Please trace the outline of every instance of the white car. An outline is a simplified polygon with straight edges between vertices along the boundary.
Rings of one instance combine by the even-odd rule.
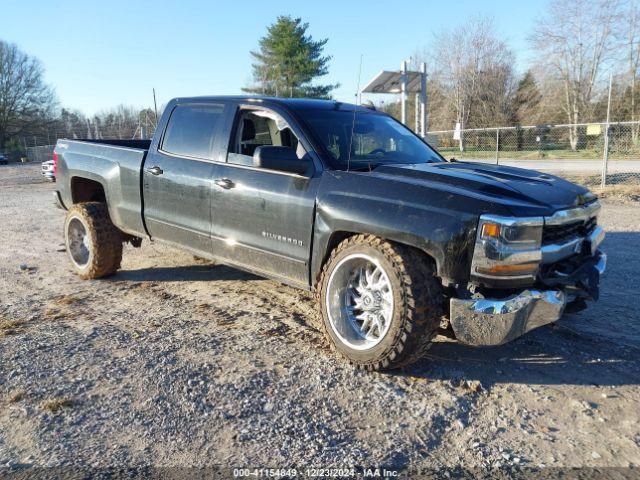
[[[41,173],[45,178],[46,179],[52,182],[55,182],[55,178],[54,163],[51,159],[42,163]]]

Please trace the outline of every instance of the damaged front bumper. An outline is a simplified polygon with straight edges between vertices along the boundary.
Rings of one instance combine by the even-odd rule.
[[[597,292],[599,277],[606,270],[606,255],[598,251],[580,278],[573,278],[571,282],[566,281],[562,284],[557,284],[563,288],[544,290],[527,290],[503,299],[474,298],[468,299],[452,298],[450,302],[450,322],[457,339],[463,343],[475,346],[485,346],[500,345],[511,341],[533,329],[556,321],[561,317],[568,304],[579,301],[584,302],[583,297],[597,297]]]

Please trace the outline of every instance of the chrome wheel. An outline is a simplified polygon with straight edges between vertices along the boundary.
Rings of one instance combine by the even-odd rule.
[[[67,229],[67,248],[74,263],[81,268],[87,265],[91,254],[89,240],[85,226],[78,218],[73,218],[68,222]]]
[[[327,285],[326,306],[330,324],[334,332],[340,339],[344,343],[351,348],[359,350],[366,350],[374,347],[379,344],[387,333],[392,322],[394,305],[391,283],[387,274],[378,261],[368,255],[357,253],[348,256],[341,260],[332,271]]]

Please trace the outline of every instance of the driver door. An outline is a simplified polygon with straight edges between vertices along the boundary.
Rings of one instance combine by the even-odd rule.
[[[309,265],[315,209],[316,195],[320,179],[317,171],[307,176],[253,166],[253,154],[259,145],[286,146],[297,150],[299,158],[307,154],[290,125],[278,114],[266,108],[252,107],[239,107],[231,131],[231,141],[226,163],[218,165],[214,181],[212,213],[213,223],[212,237],[214,253],[231,263],[278,278],[285,282],[307,286],[309,281]]]

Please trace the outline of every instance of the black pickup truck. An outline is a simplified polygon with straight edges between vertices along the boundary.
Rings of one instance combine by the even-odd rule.
[[[367,108],[334,101],[248,97],[175,98],[166,107],[152,141],[59,140],[55,149],[58,205],[68,210],[64,228],[67,250],[74,269],[84,279],[113,275],[120,266],[124,241],[138,247],[143,239],[152,239],[316,293],[326,334],[336,350],[357,366],[369,369],[396,368],[421,357],[440,327],[450,330],[461,343],[478,346],[503,344],[536,327],[558,320],[565,310],[578,311],[598,295],[599,276],[605,270],[606,256],[598,248],[605,235],[596,218],[601,205],[587,189],[550,175],[522,169],[446,160],[424,141],[389,115]]]

